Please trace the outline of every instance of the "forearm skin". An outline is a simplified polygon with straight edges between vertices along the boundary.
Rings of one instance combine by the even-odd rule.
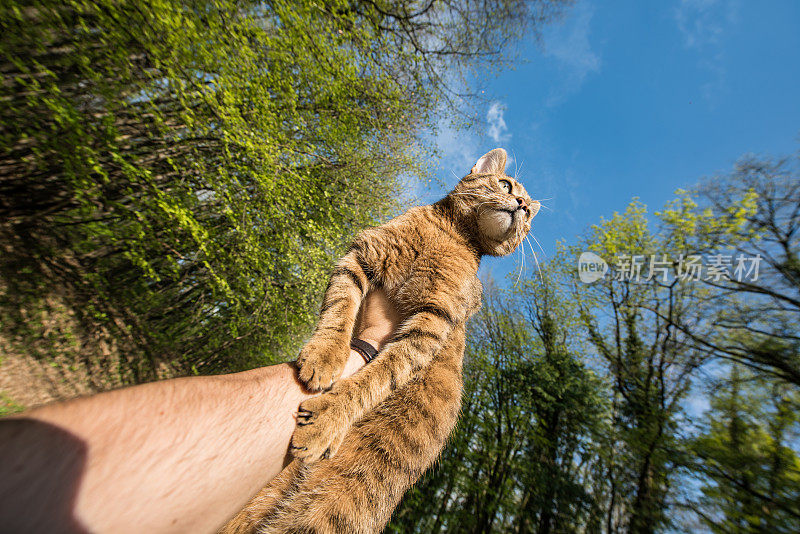
[[[190,377],[145,384],[47,406],[0,421],[0,532],[214,532],[283,468],[299,403],[312,396],[297,382],[294,364],[283,364],[235,374],[205,377]],[[360,356],[353,350],[344,375],[352,374],[364,364]]]

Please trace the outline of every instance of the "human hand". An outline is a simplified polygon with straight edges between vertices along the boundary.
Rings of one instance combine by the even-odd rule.
[[[369,343],[380,351],[396,330],[400,321],[399,315],[390,302],[386,293],[381,287],[369,291],[362,303],[353,336]],[[364,359],[355,351],[351,349],[351,353],[342,376],[348,376],[354,373],[365,364]]]
[[[399,321],[399,316],[382,288],[369,290],[362,304],[355,329],[355,337],[368,342],[380,350],[397,328]]]

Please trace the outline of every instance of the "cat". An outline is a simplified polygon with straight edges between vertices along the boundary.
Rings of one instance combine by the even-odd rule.
[[[299,378],[311,389],[328,391],[301,404],[291,446],[295,460],[224,527],[223,533],[311,533],[366,534],[382,531],[402,496],[437,459],[456,423],[460,409],[466,319],[480,307],[482,288],[476,274],[483,255],[502,256],[513,252],[526,236],[541,205],[530,198],[522,185],[504,173],[508,155],[500,147],[484,155],[446,197],[432,205],[416,207],[381,226],[361,232],[334,270],[324,297],[317,328],[298,358]],[[376,358],[351,377],[337,381],[349,356],[349,347],[359,307],[370,287],[382,286],[402,320],[396,333]]]

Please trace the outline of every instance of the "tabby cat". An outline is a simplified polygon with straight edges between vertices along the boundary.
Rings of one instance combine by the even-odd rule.
[[[462,362],[465,343],[465,322],[480,306],[482,287],[476,275],[482,255],[504,256],[515,250],[529,230],[540,204],[530,198],[523,186],[504,172],[508,154],[499,147],[484,155],[446,197],[432,205],[415,208],[381,226],[361,232],[333,272],[314,335],[302,350],[298,362],[300,379],[311,389],[328,391],[301,404],[291,449],[296,459],[262,491],[222,530],[227,533],[318,533],[359,534],[381,532],[404,493],[437,458],[458,418],[462,388]],[[359,307],[370,287],[381,286],[402,319],[396,334],[372,362],[350,377],[337,381],[349,356],[349,346]]]

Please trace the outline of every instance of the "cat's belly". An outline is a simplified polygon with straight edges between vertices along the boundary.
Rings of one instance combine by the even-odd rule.
[[[438,458],[456,424],[460,410],[462,387],[460,363],[435,359],[428,368],[408,384],[394,392],[381,404],[357,423],[348,434],[340,451],[331,461],[341,469],[334,478],[346,478],[352,492],[353,477],[371,481],[363,487],[369,495],[365,502],[372,511],[363,515],[362,532],[381,532],[405,493]]]
[[[261,515],[265,517],[258,531],[269,534],[283,534],[299,532],[374,534],[382,531],[403,495],[436,460],[454,427],[459,414],[462,389],[461,365],[464,347],[464,326],[454,330],[444,347],[427,367],[408,383],[391,394],[384,401],[351,427],[334,457],[309,464],[293,463],[294,471],[264,490],[265,496],[275,494],[275,505]]]
[[[438,455],[456,423],[460,408],[462,385],[460,361],[456,362],[449,358],[436,357],[427,368],[405,386],[395,391],[382,403],[355,425],[365,433],[380,437],[384,448],[391,448],[391,452],[407,460],[407,467],[415,473],[420,469],[425,470]]]

